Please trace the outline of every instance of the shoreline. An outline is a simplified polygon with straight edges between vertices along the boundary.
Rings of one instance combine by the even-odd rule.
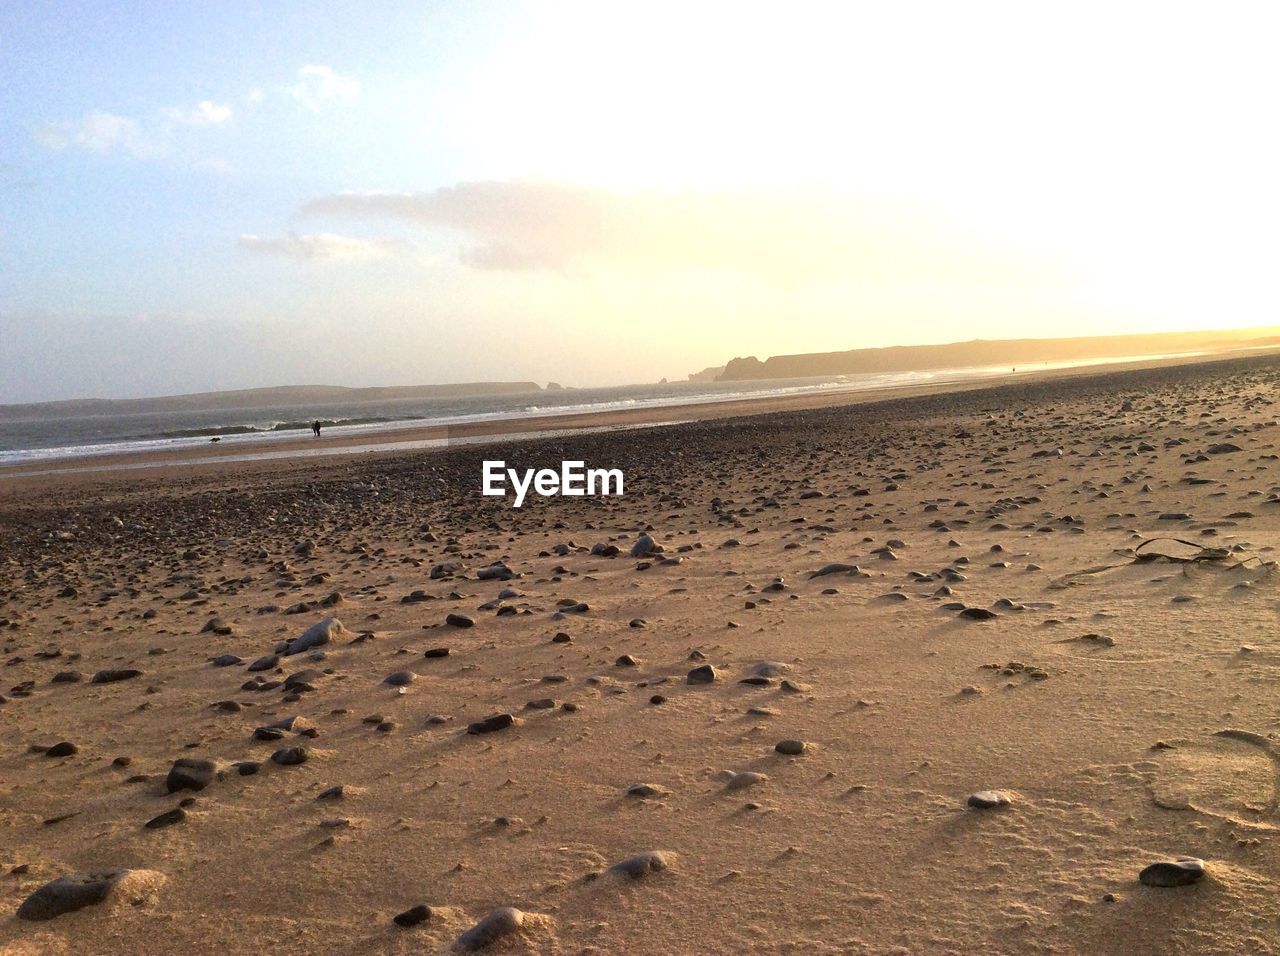
[[[248,448],[228,440],[180,449],[155,449],[0,463],[0,490],[16,482],[53,477],[131,475],[156,469],[258,466],[262,464],[437,451],[461,445],[555,438],[598,431],[624,430],[795,411],[886,402],[909,397],[956,393],[1080,377],[1118,374],[1135,370],[1169,368],[1280,355],[1280,347],[1261,349],[1239,349],[1213,354],[1093,364],[989,376],[983,378],[865,388],[817,390],[781,396],[693,402],[639,408],[515,418],[496,418],[453,425],[407,425],[383,430],[318,438],[283,437]]]

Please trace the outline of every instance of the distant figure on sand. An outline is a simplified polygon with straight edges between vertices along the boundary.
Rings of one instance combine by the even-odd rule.
[[[315,437],[320,437],[321,431],[321,423],[318,419],[312,422],[312,430]]]

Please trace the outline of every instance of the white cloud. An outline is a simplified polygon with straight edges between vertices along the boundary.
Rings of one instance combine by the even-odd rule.
[[[65,149],[73,146],[93,152],[104,153],[119,151],[127,153],[137,158],[150,158],[165,152],[163,147],[145,134],[140,123],[133,118],[100,111],[91,111],[78,121],[47,124],[36,131],[36,138],[50,149]]]
[[[140,159],[153,159],[168,154],[174,126],[204,127],[220,125],[231,119],[233,112],[230,106],[205,99],[191,108],[171,107],[160,110],[148,120],[97,110],[90,111],[78,120],[47,123],[33,132],[36,140],[51,149],[60,150],[76,148],[100,154],[121,153]]]
[[[299,82],[286,88],[289,95],[313,111],[319,111],[325,104],[336,101],[351,102],[359,96],[361,87],[357,80],[335,73],[330,67],[322,65],[307,65],[299,70]]]
[[[363,239],[331,233],[303,234],[291,233],[286,237],[269,238],[248,234],[239,236],[239,247],[254,253],[309,261],[318,260],[353,262],[381,259],[395,255],[404,250],[406,244],[400,240],[384,239]]]
[[[216,103],[210,100],[204,100],[188,110],[178,107],[170,107],[163,110],[162,115],[169,120],[186,125],[195,126],[205,126],[222,124],[232,118],[233,112],[230,106]]]
[[[365,221],[378,219],[410,223],[463,238],[461,263],[478,270],[568,272],[597,265],[637,272],[698,269],[742,273],[785,283],[851,281],[912,283],[924,279],[973,283],[1004,281],[1015,266],[1029,276],[1035,269],[1015,250],[992,246],[981,236],[908,206],[865,199],[830,189],[741,192],[622,192],[564,182],[517,180],[466,182],[418,194],[346,193],[313,199],[299,210],[300,216]]]

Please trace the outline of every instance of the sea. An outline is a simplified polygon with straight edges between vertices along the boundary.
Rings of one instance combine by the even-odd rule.
[[[321,420],[325,437],[344,436],[359,447],[345,451],[429,445],[433,442],[390,442],[391,433],[411,427],[447,426],[490,421],[528,421],[567,414],[691,405],[833,391],[868,391],[965,382],[1066,368],[1196,356],[1202,351],[1025,365],[1013,372],[1008,365],[828,376],[802,379],[702,383],[686,382],[542,391],[459,398],[427,398],[323,404],[258,406],[241,408],[189,409],[141,414],[94,414],[59,418],[37,417],[0,420],[0,465],[20,465],[99,456],[203,448],[216,438],[224,451],[243,460],[284,456],[272,450],[272,443],[307,434],[313,420]]]

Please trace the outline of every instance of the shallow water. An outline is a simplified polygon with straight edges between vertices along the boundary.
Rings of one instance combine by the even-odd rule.
[[[349,446],[341,452],[313,448],[267,453],[268,444],[305,435],[314,419],[323,420],[325,436],[370,437],[408,427],[446,426],[498,420],[534,420],[557,415],[665,407],[836,391],[863,391],[961,382],[1011,374],[1007,365],[887,373],[872,373],[804,379],[709,383],[679,383],[507,394],[464,398],[409,399],[310,406],[259,406],[229,409],[185,409],[159,413],[0,420],[0,464],[22,464],[92,456],[193,449],[207,446],[214,437],[225,447],[244,448],[244,455],[221,456],[221,461],[247,461],[270,457],[304,456],[430,446],[426,442],[394,442]],[[1020,373],[1208,354],[1201,351],[1034,364],[1018,367]]]
[[[150,458],[128,462],[100,461],[92,456],[82,459],[32,461],[34,465],[56,464],[56,467],[17,468],[0,471],[0,479],[36,477],[46,475],[91,472],[115,472],[167,467],[213,465],[299,458],[317,458],[382,452],[418,450],[485,443],[527,441],[606,431],[625,431],[680,424],[685,421],[665,421],[660,423],[586,427],[513,432],[451,438],[393,440],[358,444],[343,444],[271,450],[269,446],[260,450],[238,454],[220,454],[215,456]]]

